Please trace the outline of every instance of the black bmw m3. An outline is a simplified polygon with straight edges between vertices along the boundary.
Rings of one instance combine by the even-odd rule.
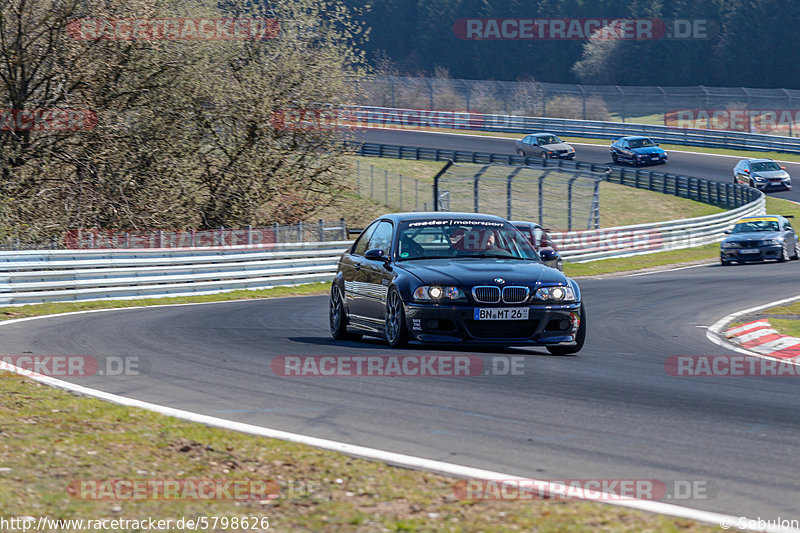
[[[573,354],[583,347],[586,331],[586,314],[577,283],[556,269],[545,266],[526,238],[507,221],[499,217],[479,214],[439,212],[435,213],[406,213],[386,215],[372,222],[341,258],[331,289],[329,313],[331,334],[336,339],[356,339],[364,335],[383,337],[393,348],[411,342],[442,344],[544,345],[552,354]]]

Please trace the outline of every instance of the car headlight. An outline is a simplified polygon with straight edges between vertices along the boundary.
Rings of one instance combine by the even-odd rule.
[[[723,242],[722,244],[722,248],[739,248],[740,246],[741,245],[737,242]]]
[[[568,286],[552,286],[550,287],[542,287],[537,290],[535,294],[536,299],[548,301],[559,302],[574,301],[575,297],[572,288]]]
[[[765,239],[764,242],[765,245],[782,245],[783,243],[782,239],[776,238],[772,238],[774,239]]]
[[[759,181],[759,182],[764,180],[766,178],[762,178],[764,177],[754,175],[753,178],[755,181]]]
[[[419,301],[443,301],[465,299],[465,295],[463,291],[457,287],[451,286],[420,286],[413,292],[413,299]]]

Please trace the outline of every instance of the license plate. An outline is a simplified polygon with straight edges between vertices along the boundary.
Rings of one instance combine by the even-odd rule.
[[[760,250],[754,249],[743,249],[745,250],[740,250],[739,254],[757,254],[761,251]]]
[[[659,156],[651,156],[651,159],[655,160],[659,159]]]
[[[525,307],[521,307],[519,308],[478,308],[474,309],[474,320],[527,320],[529,316],[529,308]]]

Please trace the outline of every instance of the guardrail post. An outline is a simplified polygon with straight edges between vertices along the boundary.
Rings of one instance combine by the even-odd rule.
[[[253,240],[252,225],[248,225],[246,226],[247,236],[247,242],[248,246],[252,245],[253,244]]]
[[[274,241],[276,245],[280,242],[279,237],[279,231],[280,227],[278,223],[276,221],[273,225]]]
[[[319,228],[320,242],[325,242],[325,232],[324,223],[322,219],[318,219]]]
[[[433,191],[433,211],[439,211],[439,181],[441,176],[454,164],[452,160],[448,160],[442,169],[434,176]],[[427,205],[425,209],[427,212]]]
[[[548,173],[548,171],[544,171],[538,180],[538,222],[540,226],[544,227],[543,216],[543,184],[544,180]]]
[[[158,240],[159,238],[158,246],[159,248],[163,248],[164,247],[163,242],[164,244],[164,231],[159,231],[158,234]]]
[[[303,223],[301,220],[298,224],[298,243],[300,243],[304,242],[304,230]]]
[[[507,177],[507,214],[506,219],[511,221],[512,215],[512,184],[514,177],[524,168],[518,165]]]
[[[572,208],[573,204],[572,200],[573,194],[573,188],[574,182],[578,177],[577,175],[572,177],[568,181],[568,188],[567,211],[567,226],[568,231],[572,231]]]
[[[345,218],[339,218],[340,222],[341,236],[341,240],[347,240],[347,236],[348,238],[347,232]]]
[[[125,248],[130,249],[131,247],[131,245],[130,232],[125,232]]]

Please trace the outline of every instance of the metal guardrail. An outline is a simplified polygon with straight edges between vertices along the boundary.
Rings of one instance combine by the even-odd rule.
[[[431,111],[360,106],[344,108],[347,121],[357,127],[384,126],[408,129],[422,129],[429,127],[450,128],[472,131],[497,132],[527,134],[539,131],[553,132],[559,135],[611,139],[629,135],[646,135],[660,142],[702,147],[762,151],[775,151],[787,153],[800,153],[800,138],[752,133],[668,127],[669,126],[599,121],[590,121],[554,118],[442,111]]]
[[[602,172],[606,174],[606,181],[668,194],[731,209],[740,207],[756,200],[761,196],[760,192],[752,188],[732,183],[723,183],[696,177],[686,176],[633,167],[609,166],[581,161],[544,159],[514,155],[447,150],[431,148],[378,144],[374,143],[363,143],[356,148],[360,156],[437,161],[452,161],[457,163],[523,165],[545,168],[560,168],[568,170],[583,170],[597,173]]]
[[[0,304],[7,305],[61,301],[79,301],[114,298],[125,299],[166,296],[178,296],[243,289],[256,289],[310,282],[330,281],[336,270],[339,257],[350,241],[332,241],[323,243],[305,243],[290,245],[274,245],[268,250],[239,249],[210,251],[206,249],[156,250],[69,250],[0,252]]]
[[[731,228],[735,221],[744,217],[761,215],[765,213],[766,197],[760,193],[759,198],[736,209],[717,214],[700,217],[649,224],[632,225],[612,228],[564,233],[552,232],[550,236],[561,256],[567,261],[579,263],[608,258],[617,258],[694,247],[719,242],[724,235],[724,231]]]

